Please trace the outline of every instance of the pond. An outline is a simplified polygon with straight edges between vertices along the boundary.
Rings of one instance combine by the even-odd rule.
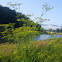
[[[43,40],[56,38],[61,38],[62,36],[62,35],[53,34],[53,35],[44,34],[40,34],[40,35],[34,37],[33,40]]]

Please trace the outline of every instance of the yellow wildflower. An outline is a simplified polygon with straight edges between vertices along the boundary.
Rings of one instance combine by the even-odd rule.
[[[22,57],[17,55],[13,58],[14,62],[15,62],[15,61],[20,59]]]
[[[41,54],[39,53],[38,53],[36,54]]]
[[[22,47],[25,48],[26,48],[26,46]]]
[[[13,53],[15,56],[18,52],[19,51],[14,51]]]
[[[3,57],[1,56],[0,56],[1,59]]]

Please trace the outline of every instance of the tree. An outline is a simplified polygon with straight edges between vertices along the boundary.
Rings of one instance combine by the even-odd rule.
[[[62,28],[61,27],[60,32],[62,32]]]
[[[53,31],[51,30],[53,29],[49,29],[49,32]]]
[[[56,32],[59,32],[59,28],[58,29],[57,27]]]

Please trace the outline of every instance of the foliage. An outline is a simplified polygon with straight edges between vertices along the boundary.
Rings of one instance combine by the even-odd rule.
[[[7,7],[4,7],[0,5],[0,24],[19,23],[17,22],[17,18],[24,18],[24,19],[30,19],[28,17],[21,13],[23,13],[17,12],[15,10],[12,10]],[[16,16],[17,16],[17,17]],[[19,16],[19,17],[18,16]]]
[[[59,29],[58,27],[56,30],[52,30],[53,32],[62,33],[62,28]]]
[[[29,40],[32,36],[36,35],[36,33],[39,34],[39,32],[36,31],[40,31],[41,25],[35,23],[27,17],[27,16],[21,13],[15,12],[14,10],[12,10],[6,7],[0,6],[1,8],[0,8],[1,10],[0,11],[1,11],[1,14],[0,15],[2,16],[0,18],[2,21],[0,21],[0,27],[1,29],[0,29],[0,33],[1,35],[0,35],[1,38],[0,39],[1,40],[0,43],[3,43],[3,42],[16,42],[17,43],[18,41],[22,41],[23,39],[25,41]],[[1,14],[3,13],[3,16]],[[5,16],[4,18],[3,16]],[[10,16],[9,18],[8,16]],[[17,33],[16,31],[18,31]],[[31,31],[30,33],[29,31]],[[11,14],[8,14],[11,13]],[[1,39],[4,39],[4,40]],[[14,15],[12,16],[12,15]],[[16,16],[18,16],[16,17]],[[2,11],[3,11],[3,12]],[[33,35],[32,35],[33,34]],[[4,41],[5,40],[5,41]]]
[[[25,43],[28,39],[29,42],[30,38],[32,39],[32,37],[38,34],[39,34],[39,32],[32,29],[31,27],[27,26],[28,27],[25,26],[17,28],[14,28],[15,23],[14,25],[14,23],[10,23],[7,25],[2,26],[4,27],[4,31],[3,31],[0,33],[4,36],[0,37],[6,41],[5,42],[11,42],[16,43],[23,40]],[[0,43],[3,43],[4,41],[0,41]]]
[[[4,62],[2,61],[7,62],[61,62],[62,60],[62,40],[60,37],[59,39],[55,39],[51,40],[40,41],[32,42],[33,41],[26,43],[23,42],[19,43],[19,47],[18,48],[18,44],[11,44],[7,43],[3,45],[4,44],[0,44],[0,48],[1,46],[0,51],[0,62]]]
[[[0,17],[1,19],[0,23],[2,23],[2,24],[0,24],[0,27],[1,29],[0,29],[0,33],[1,35],[0,36],[1,38],[0,39],[4,39],[4,41],[2,41],[0,40],[1,44],[0,44],[0,62],[61,62],[62,61],[62,48],[61,47],[62,47],[62,39],[60,38],[58,39],[51,40],[51,39],[50,40],[46,40],[45,41],[43,40],[43,41],[31,41],[32,38],[33,38],[33,36],[38,35],[39,33],[40,32],[43,33],[44,32],[44,33],[47,32],[43,28],[41,28],[41,25],[38,24],[37,23],[35,23],[31,20],[26,15],[23,15],[23,14],[19,13],[16,14],[16,12],[14,10],[11,10],[8,8],[5,9],[6,11],[5,12],[3,8],[5,8],[5,7],[0,6],[1,7],[1,11],[3,10],[3,12],[1,12],[1,14],[3,13],[3,14],[5,17],[2,16]],[[44,8],[43,9],[45,9],[45,12],[44,13],[42,13],[41,17],[39,18],[42,22],[43,20],[47,20],[47,19],[42,19],[41,17],[42,17],[47,11],[51,10],[52,8],[49,7],[47,4],[43,5]],[[8,17],[9,15],[8,14],[11,13],[10,17]],[[15,6],[12,3],[11,6]],[[3,24],[3,23],[8,23],[8,24]],[[2,43],[2,42],[7,42],[7,43]],[[13,16],[13,12],[14,12],[14,16]],[[16,18],[15,16],[17,16]],[[17,15],[18,14],[18,16]],[[12,17],[11,16],[12,15]],[[4,18],[2,19],[2,18]],[[11,18],[13,18],[11,19]],[[3,21],[1,22],[1,21]],[[9,10],[9,11],[8,10]],[[8,11],[8,12],[7,11]],[[7,14],[7,15],[6,14]],[[5,15],[6,15],[6,16]],[[8,15],[8,16],[7,16]],[[14,18],[13,17],[14,17]],[[5,19],[5,20],[4,19]]]

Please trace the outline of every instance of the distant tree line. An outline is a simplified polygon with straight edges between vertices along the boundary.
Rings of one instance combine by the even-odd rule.
[[[62,32],[62,28],[59,29],[58,27],[56,30],[50,29],[47,31],[52,32]]]

